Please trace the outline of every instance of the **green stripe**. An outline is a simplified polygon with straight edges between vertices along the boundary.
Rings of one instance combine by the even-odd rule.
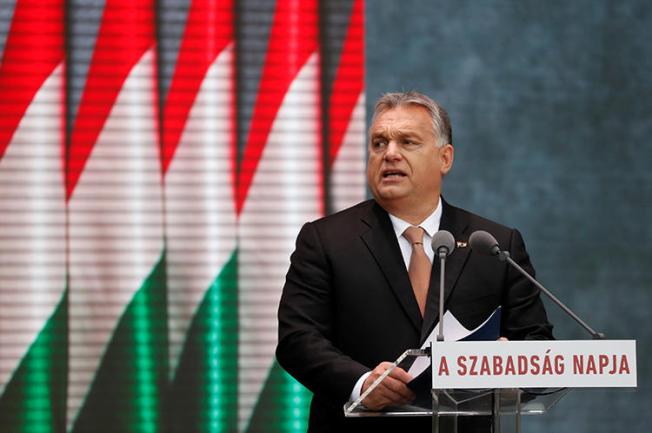
[[[303,433],[307,431],[309,408],[311,393],[301,385],[279,366],[277,362],[274,362],[256,406],[247,431],[249,433]]]
[[[192,321],[184,345],[168,402],[169,427],[171,432],[185,433],[190,432],[204,433],[237,432],[237,361],[238,357],[237,344],[238,340],[237,283],[237,251],[234,252],[206,293]]]
[[[165,253],[164,252],[150,274],[136,293],[120,319],[103,357],[91,387],[72,429],[73,433],[116,433],[156,433],[162,431],[162,415],[163,394],[167,385],[168,356],[167,351],[167,311]]]
[[[65,409],[66,405],[67,358],[68,334],[67,324],[68,306],[68,293],[66,289],[55,310],[23,358],[0,398],[0,432],[22,433],[57,433],[65,431],[66,423]]]

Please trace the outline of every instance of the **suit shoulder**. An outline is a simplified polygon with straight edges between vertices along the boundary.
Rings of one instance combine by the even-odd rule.
[[[372,200],[367,200],[348,208],[327,216],[318,219],[308,223],[319,237],[324,244],[334,245],[347,244],[350,240],[358,237],[361,232],[367,228],[362,221],[363,217],[367,214],[375,202]]]
[[[366,200],[355,205],[330,215],[325,216],[312,222],[315,226],[321,230],[327,229],[330,227],[341,227],[342,224],[349,224],[354,221],[360,220],[370,209],[374,202],[373,200]]]
[[[477,230],[483,230],[490,233],[499,240],[503,239],[504,240],[509,239],[514,232],[515,229],[464,209],[463,209],[448,205],[453,209],[451,210],[455,212],[468,222],[469,232],[471,233]]]

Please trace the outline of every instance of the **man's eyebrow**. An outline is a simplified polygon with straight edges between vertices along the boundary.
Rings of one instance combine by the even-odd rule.
[[[387,130],[383,129],[379,129],[374,131],[371,131],[370,136],[372,138],[385,137],[389,135],[390,137],[406,139],[421,139],[422,137],[418,132],[412,131],[394,130],[388,134]]]
[[[417,132],[413,131],[403,131],[399,130],[396,135],[402,138],[417,138],[417,139],[421,137]]]

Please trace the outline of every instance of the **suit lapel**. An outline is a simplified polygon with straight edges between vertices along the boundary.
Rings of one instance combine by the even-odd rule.
[[[439,258],[435,256],[432,269],[429,289],[423,323],[421,329],[421,341],[423,342],[431,332],[435,325],[439,320],[439,315],[440,267]],[[447,230],[453,235],[456,241],[466,242],[469,236],[468,229],[469,220],[466,214],[461,212],[456,208],[449,205],[443,200],[442,217],[440,223],[440,230]],[[470,250],[469,247],[460,248],[456,247],[452,254],[448,256],[446,262],[444,288],[444,301],[445,305],[453,291],[460,274],[467,261]]]
[[[367,214],[363,216],[362,221],[370,228],[361,234],[361,237],[383,273],[397,299],[417,331],[420,332],[422,328],[422,318],[410,283],[409,278],[392,224],[386,212],[374,201]]]

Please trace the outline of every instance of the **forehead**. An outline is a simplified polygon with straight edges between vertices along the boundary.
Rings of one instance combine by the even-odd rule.
[[[423,133],[432,131],[431,120],[427,111],[425,108],[413,105],[406,105],[397,107],[384,111],[376,117],[370,128],[370,134],[378,134],[388,130],[394,132],[404,132]]]

